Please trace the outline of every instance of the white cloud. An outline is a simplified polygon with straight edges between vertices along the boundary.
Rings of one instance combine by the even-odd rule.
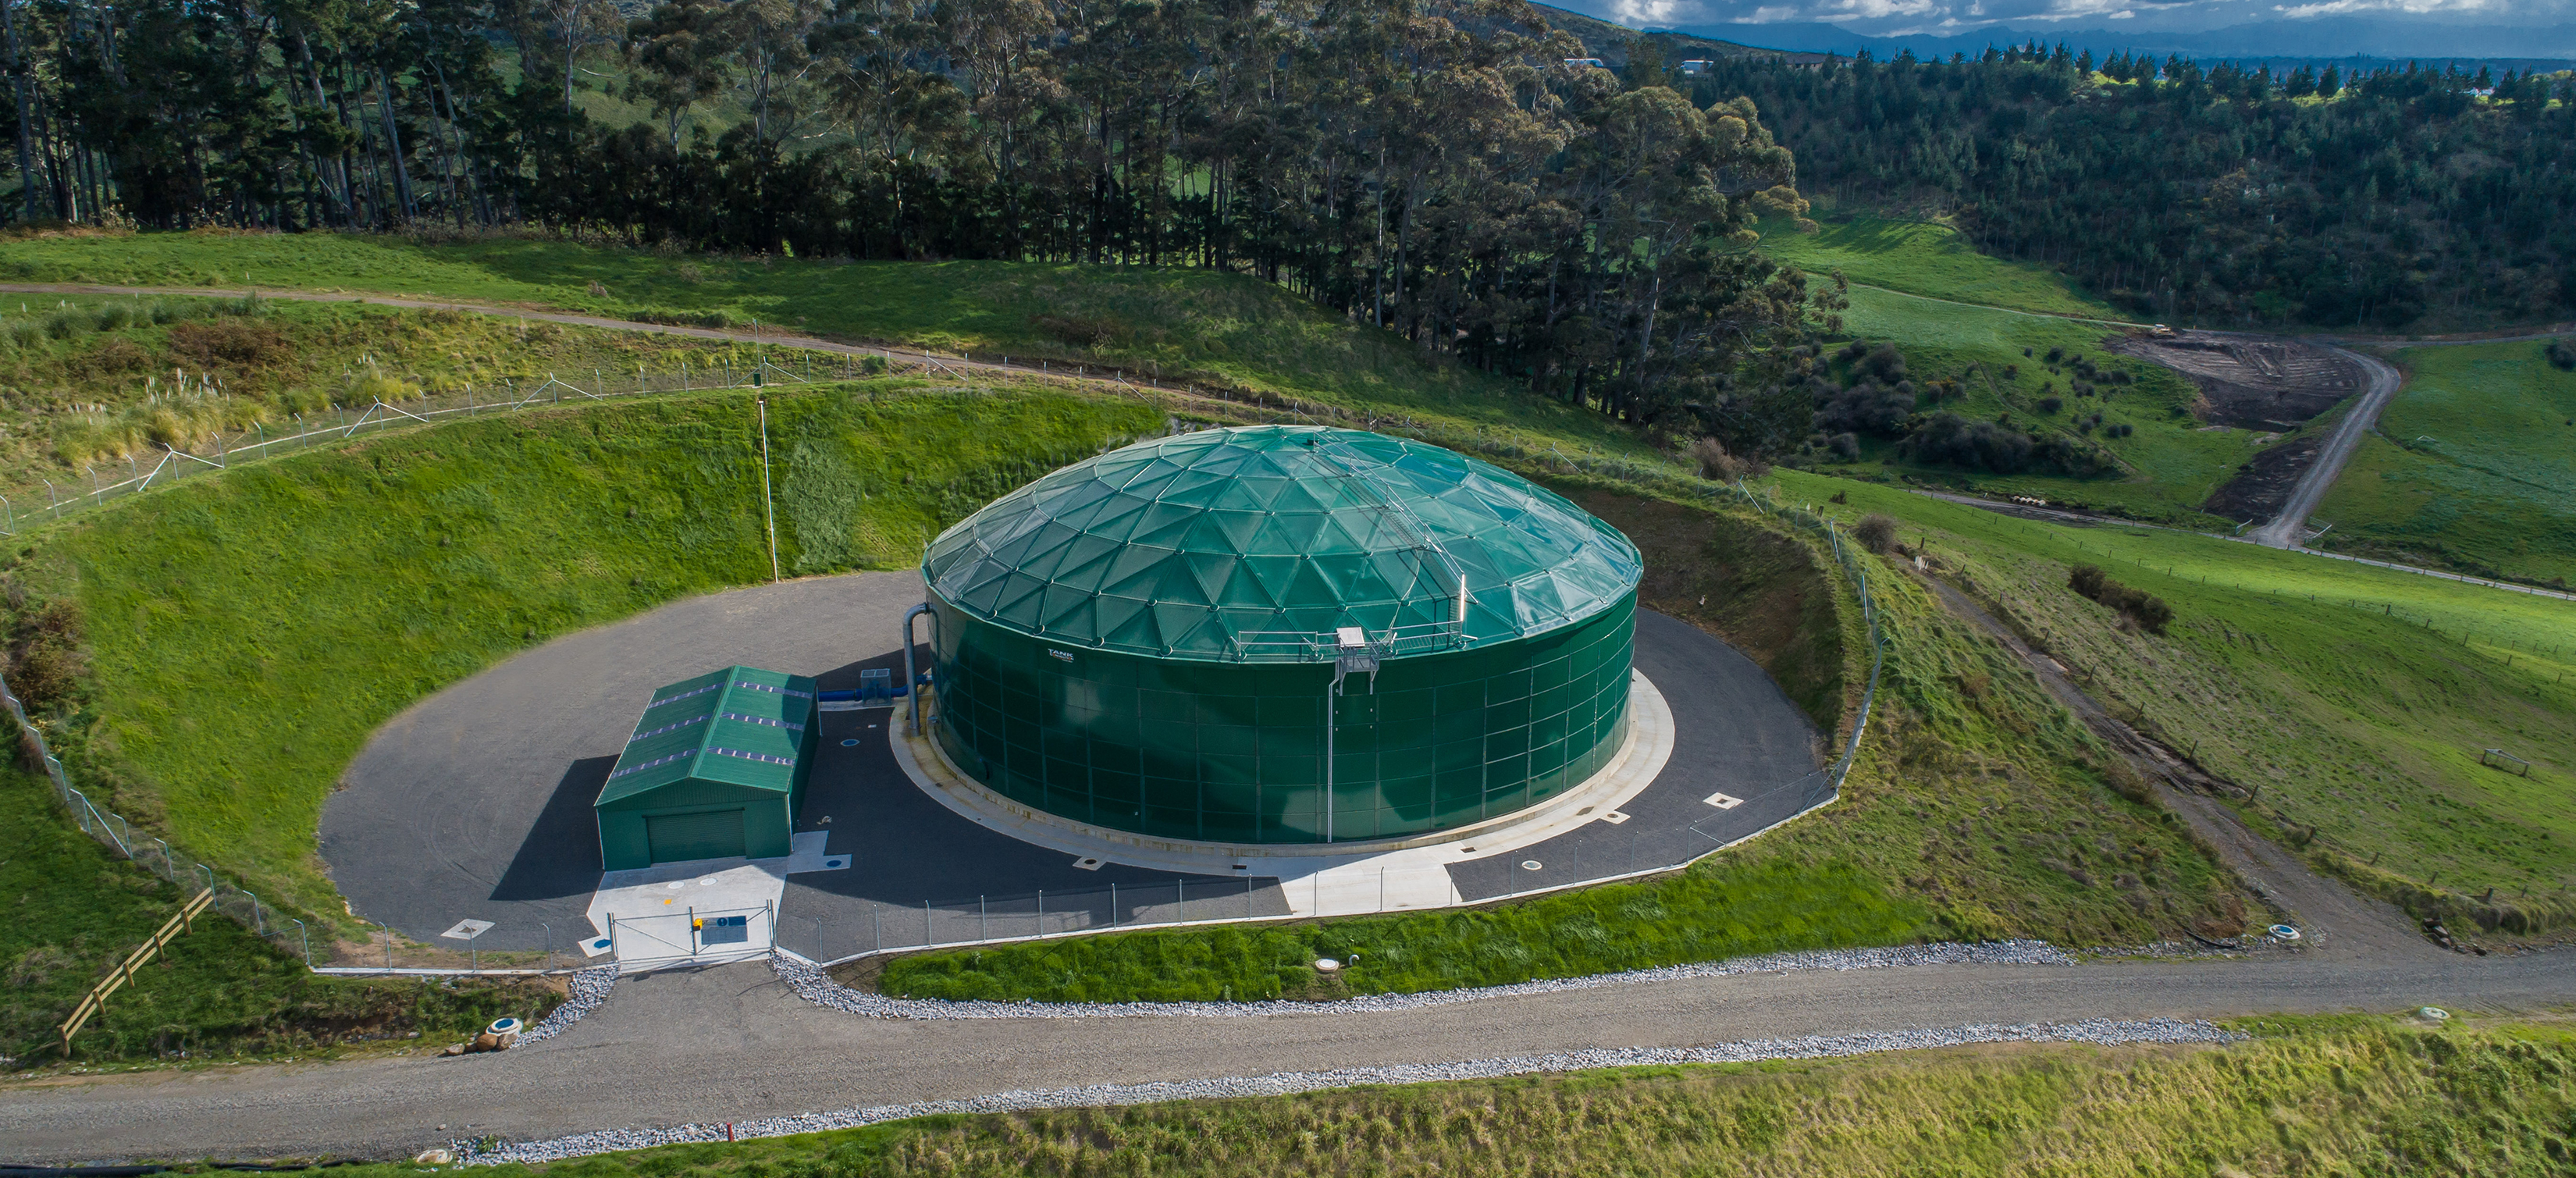
[[[1611,18],[1619,23],[1628,25],[1669,24],[1681,7],[1679,0],[1611,0]]]
[[[1818,7],[1818,14],[1877,19],[1905,16],[1918,16],[1934,12],[1938,6],[1934,0],[1827,0]]]
[[[2285,6],[2276,5],[2273,10],[2291,19],[2370,12],[2400,12],[2417,15],[2454,12],[2483,12],[2499,6],[2489,0],[2327,0],[2327,2]]]

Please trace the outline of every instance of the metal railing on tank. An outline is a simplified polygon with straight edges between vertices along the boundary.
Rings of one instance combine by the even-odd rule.
[[[1227,658],[1237,662],[1332,662],[1343,650],[1336,632],[1247,631],[1231,636]],[[1466,645],[1462,625],[1451,620],[1364,631],[1370,651],[1381,658],[1455,650]]]

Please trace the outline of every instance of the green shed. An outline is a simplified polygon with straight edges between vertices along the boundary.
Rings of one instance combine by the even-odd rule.
[[[604,869],[612,871],[646,867],[658,863],[732,857],[766,858],[787,856],[817,743],[815,682],[807,678],[738,665],[657,689],[595,802]]]

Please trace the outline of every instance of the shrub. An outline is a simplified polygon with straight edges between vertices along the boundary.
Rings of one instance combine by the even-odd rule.
[[[1899,443],[1899,453],[1910,461],[1928,464],[1950,464],[2001,474],[2018,473],[2029,466],[2033,443],[2028,435],[1996,423],[1980,421],[1972,422],[1946,411],[1932,415],[1917,431]]]
[[[171,351],[193,370],[259,370],[292,359],[296,351],[285,336],[274,324],[231,318],[200,322],[189,322],[172,325],[168,335]]]
[[[2138,626],[2152,633],[2162,634],[2174,616],[2170,606],[2160,598],[2113,580],[2099,567],[2088,564],[2077,564],[2070,569],[2068,587],[2080,595],[2113,609]]]
[[[1882,343],[1869,351],[1857,364],[1856,372],[1865,377],[1874,378],[1883,383],[1892,384],[1906,377],[1906,365],[1902,353],[1892,344]]]
[[[1743,464],[1728,452],[1722,443],[1714,437],[1702,437],[1692,444],[1691,452],[1701,477],[1722,482],[1733,481],[1743,473]]]
[[[1828,441],[1829,449],[1836,458],[1847,461],[1858,458],[1859,449],[1857,436],[1850,432],[1843,432],[1832,436]]]
[[[2044,413],[2053,414],[2059,412],[2063,407],[2064,402],[2060,398],[2053,396],[2041,398],[2037,407]]]
[[[1853,536],[1864,546],[1874,553],[1885,555],[1897,546],[1897,521],[1885,514],[1872,512],[1863,516],[1853,529]]]
[[[1911,393],[1865,383],[1858,387],[1840,392],[1822,404],[1813,417],[1814,428],[1827,433],[1848,432],[1892,436],[1898,434],[1916,407]]]
[[[2576,371],[2576,347],[2564,339],[2554,339],[2549,342],[2544,350],[2546,359],[2555,367],[2563,371]]]

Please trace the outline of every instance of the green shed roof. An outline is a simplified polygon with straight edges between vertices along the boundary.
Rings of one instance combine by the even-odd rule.
[[[924,578],[940,598],[971,615],[1069,646],[1199,660],[1330,658],[1334,631],[1359,626],[1389,654],[1458,649],[1551,631],[1608,608],[1637,586],[1643,561],[1625,537],[1570,502],[1496,466],[1430,444],[1352,430],[1299,425],[1212,429],[1135,444],[1054,472],[1005,496],[940,535],[924,558]]]
[[[603,806],[682,780],[708,781],[792,794],[795,766],[805,726],[812,721],[816,697],[813,680],[739,665],[656,689],[594,805]]]

